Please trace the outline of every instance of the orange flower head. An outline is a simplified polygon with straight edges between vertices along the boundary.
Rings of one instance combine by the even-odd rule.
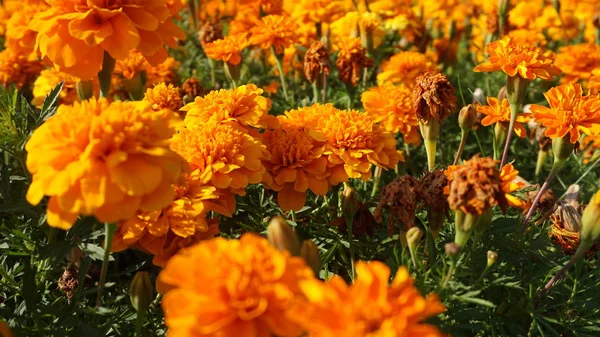
[[[581,147],[584,151],[583,160],[583,164],[587,164],[594,160],[600,156],[600,133],[596,135],[584,137],[582,142]]]
[[[390,270],[384,263],[376,261],[368,262],[361,262],[356,263],[357,278],[350,287],[339,276],[334,276],[325,283],[319,280],[304,280],[300,282],[301,289],[308,301],[300,302],[292,317],[299,322],[311,337],[345,336],[349,337],[382,336],[423,336],[440,337],[445,336],[436,327],[421,322],[446,310],[434,293],[424,298],[414,286],[410,275],[405,267],[399,268],[390,286]]]
[[[429,56],[418,52],[405,51],[395,54],[381,65],[382,72],[377,75],[377,79],[378,83],[391,82],[396,84],[404,83],[409,88],[415,85],[418,76],[426,72],[437,72],[437,66]]]
[[[263,17],[262,17],[250,31],[251,35],[250,40],[251,45],[256,45],[263,49],[268,49],[273,47],[277,55],[282,54],[285,48],[297,42],[297,38],[296,31],[298,27],[289,17],[278,15],[268,15]]]
[[[521,190],[527,186],[524,180],[518,177],[519,171],[515,169],[512,164],[507,164],[501,169],[500,173],[501,187],[506,199],[509,206],[523,209],[527,206],[527,202],[511,194]]]
[[[331,103],[323,104],[317,104],[319,103],[306,107],[302,107],[297,109],[293,109],[285,112],[285,118],[285,123],[292,125],[298,128],[315,129],[321,116],[332,114],[337,110]]]
[[[110,1],[66,0],[46,0],[50,8],[37,14],[30,23],[30,28],[38,33],[35,47],[37,51],[54,63],[58,70],[85,80],[95,77],[102,67],[102,63],[105,51],[114,59],[121,60],[127,58],[131,50],[136,49],[144,55],[152,64],[157,64],[165,60],[167,53],[164,46],[177,47],[176,39],[184,39],[185,35],[181,29],[173,23],[165,0],[147,1],[130,0]]]
[[[396,150],[397,142],[393,135],[374,122],[372,117],[354,110],[349,111],[333,109],[330,113],[319,116],[318,123],[312,135],[316,139],[327,143],[324,154],[327,155],[332,172],[330,182],[332,186],[345,181],[349,178],[360,178],[364,181],[368,181],[371,177],[371,164],[384,168],[395,168],[398,162],[403,159],[402,153]]]
[[[293,257],[286,251],[280,251],[270,245],[267,240],[251,233],[246,233],[238,240],[228,240],[221,238],[205,241],[181,251],[169,260],[159,276],[157,282],[158,291],[164,294],[162,304],[169,336],[209,336],[213,335],[226,337],[249,336],[301,336],[304,330],[296,323],[291,320],[291,314],[297,302],[304,300],[300,290],[300,282],[314,279],[314,274],[301,257]]]
[[[292,17],[297,18],[302,22],[319,23],[332,23],[341,17],[348,9],[343,0],[300,0],[293,8]]]
[[[60,72],[54,69],[46,69],[41,71],[40,75],[35,80],[33,87],[33,98],[32,103],[36,106],[41,107],[45,98],[60,82],[64,81],[62,90],[59,95],[60,101],[59,99],[60,104],[64,104],[69,105],[74,103],[78,98],[76,87],[77,80],[71,76]]]
[[[268,130],[262,135],[262,140],[271,156],[270,160],[264,163],[272,178],[271,182],[266,184],[268,188],[278,192],[278,203],[283,210],[299,210],[304,206],[308,188],[317,195],[325,196],[330,188],[328,177],[330,173],[327,157],[323,155],[325,144],[317,141],[309,134],[309,130],[295,127],[282,121],[282,129]]]
[[[229,35],[222,39],[216,40],[213,42],[206,44],[205,49],[207,57],[216,60],[221,60],[232,65],[238,65],[241,61],[241,52],[250,44],[246,33],[239,33],[237,34]]]
[[[600,68],[600,46],[594,43],[584,43],[586,44],[571,45],[562,47],[556,57],[555,64],[565,75],[560,81],[564,83],[573,82],[575,83],[581,80],[587,80],[593,75],[593,71]]]
[[[29,28],[29,23],[37,13],[45,10],[49,7],[44,1],[39,3],[31,4],[26,4],[19,10],[13,13],[7,23],[5,38],[5,48],[21,54],[30,55],[33,59],[37,58],[34,49],[37,33]]]
[[[517,75],[525,79],[532,80],[538,78],[549,80],[554,76],[560,75],[560,70],[553,65],[554,57],[554,53],[548,51],[544,52],[541,48],[531,45],[517,44],[510,36],[505,36],[500,40],[492,42],[487,45],[486,50],[489,55],[488,61],[478,65],[474,69],[475,72],[492,72],[501,70],[509,76],[513,77]]]
[[[434,72],[428,72],[417,77],[415,85],[412,92],[414,108],[418,119],[427,123],[431,117],[440,121],[445,120],[450,114],[456,110],[457,102],[454,88],[447,78],[443,74]]]
[[[176,69],[178,69],[181,64],[172,57],[168,57],[165,61],[155,66],[148,64],[145,70],[146,72],[146,87],[163,82],[168,84],[170,83],[175,84],[176,74]]]
[[[575,144],[581,136],[580,132],[589,135],[594,135],[600,133],[600,98],[596,95],[582,96],[582,88],[580,84],[568,83],[552,88],[544,94],[549,104],[549,108],[538,105],[531,105],[530,109],[534,115],[535,121],[546,127],[545,135],[552,139],[565,137],[568,134],[571,143]]]
[[[270,122],[273,117],[268,115],[268,112],[271,107],[271,100],[261,95],[264,91],[253,84],[249,84],[240,86],[234,89],[223,89],[216,91],[212,91],[203,97],[196,97],[194,102],[188,104],[181,109],[186,115],[184,122],[187,125],[193,125],[207,122],[211,120],[218,122],[234,122],[245,127],[265,128]]]
[[[184,98],[188,98],[192,100],[199,96],[204,96],[207,92],[207,90],[203,88],[200,82],[197,78],[188,78],[182,83],[180,90],[180,95]]]
[[[193,173],[197,171],[202,184],[213,186],[219,189],[229,190],[239,195],[245,195],[245,189],[248,185],[262,182],[266,172],[262,160],[268,159],[269,155],[264,145],[257,141],[244,130],[239,128],[232,124],[210,121],[189,125],[181,129],[173,138],[171,148],[187,160]]]
[[[116,61],[114,70],[113,75],[119,75],[127,79],[131,79],[138,74],[139,74],[146,70],[150,65],[142,53],[136,50],[131,50],[126,58],[122,59]]]
[[[386,83],[375,87],[373,87],[364,92],[361,97],[364,108],[367,114],[373,117],[375,122],[380,123],[387,131],[395,134],[399,132],[403,135],[405,142],[409,144],[419,144],[421,139],[419,131],[417,116],[413,107],[412,92],[409,88],[402,84],[397,86],[390,83]]]
[[[511,113],[510,106],[508,99],[504,98],[500,104],[497,98],[491,97],[487,98],[488,105],[477,105],[476,111],[486,116],[481,121],[482,126],[488,126],[497,123],[502,123],[506,125],[510,122],[510,117]],[[514,131],[518,136],[523,138],[527,136],[527,132],[523,124],[529,122],[531,118],[531,113],[518,113],[514,127]]]
[[[356,86],[363,75],[363,69],[366,67],[372,67],[374,64],[373,60],[366,56],[366,49],[362,47],[360,38],[345,38],[338,43],[339,51],[336,62],[336,66],[338,70],[340,79],[342,82]]]
[[[543,33],[537,30],[523,29],[518,29],[512,30],[506,34],[513,40],[515,44],[526,45],[533,45],[541,47],[546,46],[547,42],[546,38]],[[555,66],[559,68],[557,63],[555,61]],[[495,14],[494,17],[498,17]],[[558,54],[557,59],[558,61]]]
[[[171,84],[160,83],[151,88],[146,90],[144,100],[148,102],[152,105],[152,110],[158,111],[163,109],[167,109],[176,112],[181,108],[183,104],[179,89]]]
[[[34,178],[26,196],[30,204],[37,205],[45,194],[49,196],[47,211],[47,221],[50,226],[69,229],[80,214],[94,216],[101,222],[112,222],[133,217],[138,210],[149,211],[161,209],[173,200],[172,184],[178,182],[181,172],[186,169],[185,161],[169,148],[169,141],[179,123],[175,114],[166,110],[154,112],[148,102],[109,102],[105,99],[91,99],[71,106],[61,105],[56,114],[34,131],[25,148],[28,153],[27,167]]]
[[[45,67],[38,61],[30,61],[27,56],[9,49],[6,49],[0,52],[0,84],[7,88],[14,84],[19,91],[24,87],[34,82],[36,78]]]
[[[461,165],[453,166],[449,166],[445,173],[449,181],[448,192],[448,201],[451,209],[455,210],[459,210],[465,213],[480,215],[498,203],[503,211],[506,209],[507,201],[503,190],[502,190],[500,174],[497,169],[498,162],[487,157],[482,158],[477,155],[466,161]]]

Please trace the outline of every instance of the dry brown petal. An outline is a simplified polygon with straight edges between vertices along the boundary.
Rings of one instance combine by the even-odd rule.
[[[336,61],[336,66],[339,73],[339,77],[341,81],[347,84],[352,84],[352,86],[357,86],[363,74],[363,69],[366,67],[372,67],[374,64],[373,60],[367,57],[365,48],[359,47],[356,51],[347,57],[338,57]]]
[[[70,265],[66,268],[58,281],[58,288],[65,293],[68,299],[72,299],[71,298],[74,292],[78,286],[78,269],[72,264],[68,264]]]
[[[188,78],[181,86],[180,92],[181,96],[181,97],[188,96],[188,98],[192,99],[192,100],[196,97],[205,95],[208,91],[202,87],[198,79],[196,78]]]
[[[307,51],[305,55],[304,62],[304,72],[306,77],[308,81],[312,83],[317,79],[318,75],[323,74],[327,77],[330,74],[331,64],[327,50],[324,45],[320,42],[316,40]]]
[[[358,238],[362,238],[366,236],[371,237],[374,235],[374,228],[379,226],[379,224],[367,206],[359,201],[359,206],[357,211],[353,218],[353,237]],[[332,224],[338,227],[341,232],[346,233],[347,231],[347,227],[343,217],[332,222]]]
[[[206,44],[213,42],[217,40],[223,39],[222,26],[217,23],[207,22],[199,29],[198,36],[202,46],[204,49]]]
[[[556,201],[554,194],[551,189],[548,188],[544,193],[540,199],[538,203],[537,209],[544,213],[550,212],[554,208]],[[538,188],[537,190],[531,191],[526,194],[527,198],[527,204],[528,206],[524,209],[524,213],[526,213],[536,197],[539,191],[539,186],[540,185],[536,185]]]
[[[447,78],[443,74],[434,72],[428,72],[417,77],[416,84],[413,90],[413,99],[415,110],[420,121],[428,122],[431,117],[441,121],[447,118],[452,112],[456,110],[457,105],[457,101],[454,88]]]
[[[396,178],[382,189],[382,193],[381,198],[375,210],[374,217],[378,223],[382,223],[382,212],[385,207],[390,209],[388,220],[388,232],[392,236],[395,220],[399,219],[401,230],[406,231],[414,226],[414,221],[416,209],[419,202],[427,197],[423,191],[420,182],[416,179],[408,175],[404,175]]]
[[[440,169],[430,172],[426,172],[425,174],[421,179],[421,187],[423,192],[426,197],[424,199],[425,203],[429,208],[434,210],[439,213],[447,214],[449,210],[448,200],[444,194],[444,189],[448,184],[448,180],[444,173],[444,170]]]

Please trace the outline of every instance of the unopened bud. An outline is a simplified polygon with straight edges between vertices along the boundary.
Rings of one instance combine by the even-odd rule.
[[[300,256],[300,244],[297,236],[293,229],[287,222],[283,217],[277,216],[272,218],[267,228],[267,238],[271,245],[280,250],[285,250],[289,251],[291,255],[296,256]]]
[[[342,211],[345,219],[348,220],[348,219],[352,220],[357,211],[359,206],[356,191],[352,187],[346,186],[342,192]]]
[[[148,272],[139,271],[141,272],[137,272],[132,281],[130,287],[130,299],[133,306],[138,313],[143,313],[147,311],[153,300],[153,286],[149,276]]]
[[[457,255],[460,251],[461,247],[458,245],[454,243],[446,243],[444,247],[445,249],[445,253],[449,256],[453,257]]]
[[[496,262],[498,258],[498,254],[494,251],[491,251],[491,250],[487,252],[487,268],[489,268]]]
[[[600,190],[598,190],[592,198],[586,208],[582,216],[582,226],[580,234],[580,245],[584,245],[585,249],[587,249],[592,246],[594,242],[600,238]]]
[[[71,263],[78,268],[80,267],[80,264],[84,254],[83,252],[79,247],[75,246],[70,251],[67,256],[67,260]]]
[[[552,141],[552,148],[554,155],[554,159],[555,163],[560,161],[563,165],[566,160],[570,156],[574,149],[574,144],[571,143],[569,138],[570,136],[568,133],[565,137],[559,138],[554,138]]]
[[[319,249],[316,245],[312,240],[304,240],[301,247],[301,252],[300,256],[304,259],[307,265],[312,269],[316,276],[318,276],[321,268],[321,259]]]
[[[470,105],[465,106],[460,110],[458,118],[458,122],[461,129],[461,130],[466,131],[470,131],[473,126],[475,122],[477,116],[477,112],[475,108],[472,104],[468,104]]]
[[[508,98],[507,94],[507,90],[506,86],[503,86],[499,91],[497,95],[497,98],[499,102],[502,102],[503,100]]]
[[[408,245],[411,250],[417,247],[424,234],[422,230],[417,227],[413,227],[408,230],[406,234]]]

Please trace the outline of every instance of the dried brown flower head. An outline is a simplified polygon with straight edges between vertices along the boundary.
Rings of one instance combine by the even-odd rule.
[[[319,41],[315,41],[307,51],[304,58],[304,72],[306,77],[308,81],[312,83],[317,80],[318,75],[322,74],[326,77],[330,75],[331,64],[327,50],[323,44]]]
[[[390,209],[388,220],[388,231],[391,236],[393,233],[393,227],[396,219],[398,219],[402,230],[406,231],[414,226],[414,219],[417,206],[420,201],[426,198],[419,181],[411,176],[406,175],[398,177],[384,187],[382,190],[381,198],[375,210],[374,217],[378,223],[382,223],[382,212],[385,207]]]
[[[499,162],[488,157],[482,157],[476,155],[461,165],[449,167],[445,172],[449,180],[449,193],[448,200],[450,207],[455,210],[459,210],[465,213],[480,215],[497,203],[504,212],[507,206],[507,201],[501,186],[500,174],[497,168]]]
[[[206,44],[213,42],[217,40],[223,39],[223,34],[221,25],[218,23],[207,22],[199,29],[198,35],[200,42],[203,48],[204,48]]]
[[[428,122],[431,117],[441,121],[448,117],[452,112],[456,110],[457,105],[457,101],[454,88],[447,78],[443,74],[434,72],[428,72],[417,77],[416,84],[413,90],[413,100],[417,115],[420,121]]]
[[[353,218],[353,224],[352,231],[353,237],[358,238],[362,238],[366,236],[371,237],[374,235],[374,228],[379,226],[379,224],[369,209],[366,205],[359,201],[358,204],[359,206]],[[342,233],[347,233],[347,228],[346,223],[343,217],[342,217],[332,222],[333,225],[337,226]]]
[[[348,38],[342,40],[340,44],[340,50],[337,57],[336,64],[339,73],[339,77],[342,82],[356,86],[363,75],[363,69],[366,67],[373,67],[374,61],[366,56],[366,49],[362,47],[360,38]]]
[[[204,96],[207,92],[207,90],[203,88],[197,78],[189,78],[181,85],[180,94],[182,98],[186,96],[193,101],[195,97]]]
[[[70,300],[76,290],[78,286],[78,270],[74,265],[70,263],[68,267],[64,269],[63,273],[58,281],[58,288],[63,291],[69,300]]]
[[[449,210],[449,206],[447,198],[444,194],[444,190],[448,184],[448,180],[443,169],[439,169],[430,172],[428,171],[421,179],[421,187],[423,192],[426,196],[424,201],[427,207],[436,211],[437,212],[447,214]]]
[[[537,209],[543,213],[550,212],[554,208],[556,201],[554,194],[549,187],[543,194],[538,203]],[[527,198],[527,205],[524,209],[523,212],[526,214],[537,195],[539,191],[539,184],[537,190],[531,191],[526,194]]]

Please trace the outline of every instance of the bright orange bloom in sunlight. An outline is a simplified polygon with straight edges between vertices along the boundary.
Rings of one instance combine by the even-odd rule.
[[[512,164],[507,164],[501,169],[500,174],[501,186],[502,190],[505,194],[505,197],[509,206],[514,207],[521,208],[525,209],[527,205],[526,201],[516,197],[510,194],[521,190],[527,186],[524,180],[518,178],[519,171],[515,169]]]
[[[430,56],[418,52],[404,51],[391,56],[387,61],[383,62],[381,66],[382,72],[377,75],[377,80],[379,84],[390,82],[396,84],[402,83],[411,88],[416,82],[416,78],[420,75],[427,72],[437,72],[437,66],[433,61]]]
[[[534,115],[535,121],[541,124],[547,128],[545,134],[548,138],[561,138],[569,135],[570,142],[574,144],[578,141],[581,135],[580,132],[588,135],[592,135],[600,133],[600,98],[596,95],[582,96],[582,88],[580,84],[568,83],[552,88],[544,94],[549,104],[549,108],[542,106],[533,104],[530,108]]]
[[[240,86],[234,89],[223,89],[216,91],[212,91],[203,97],[196,97],[195,101],[184,106],[181,110],[187,113],[184,121],[186,125],[191,125],[208,122],[210,120],[214,120],[218,122],[235,122],[245,127],[254,127],[261,128],[273,123],[274,116],[268,116],[268,112],[271,107],[271,100],[262,96],[263,90],[252,84]]]
[[[207,57],[213,59],[223,61],[233,65],[238,65],[241,61],[241,53],[250,43],[247,33],[239,33],[237,34],[229,35],[219,40],[207,44],[204,48]]]
[[[278,15],[268,15],[263,17],[262,17],[250,31],[251,35],[250,40],[251,45],[256,45],[263,49],[268,49],[272,47],[275,49],[275,53],[279,55],[283,53],[284,49],[297,42],[296,30],[298,29],[297,25],[289,17]]]
[[[59,95],[61,104],[72,104],[79,99],[78,98],[76,87],[77,80],[69,75],[60,72],[54,69],[47,69],[41,71],[40,75],[36,79],[33,86],[33,96],[32,105],[41,106],[45,98],[50,92],[53,89],[62,81],[64,81],[62,90]]]
[[[5,49],[0,52],[0,84],[7,88],[14,84],[19,91],[25,86],[34,82],[36,78],[45,67],[38,61],[32,61],[28,59],[28,55],[21,54],[10,49]]]
[[[434,326],[422,322],[446,310],[434,293],[424,298],[414,286],[410,275],[405,267],[399,268],[391,284],[389,284],[390,270],[384,263],[376,261],[368,262],[360,262],[356,263],[357,278],[349,287],[341,277],[335,276],[325,282],[310,279],[301,281],[300,286],[308,301],[299,302],[291,317],[299,322],[309,333],[310,337],[324,337],[343,336],[347,337],[386,336],[419,336],[440,337],[445,336]]]
[[[114,71],[114,75],[120,75],[127,79],[131,79],[135,76],[146,70],[150,65],[142,53],[136,50],[131,50],[126,58],[122,59],[116,61]]]
[[[293,18],[297,18],[303,22],[318,23],[332,23],[341,17],[349,9],[348,4],[341,0],[300,0],[293,6],[293,11],[291,15]]]
[[[173,138],[171,148],[186,159],[190,165],[192,172],[198,171],[201,184],[214,186],[219,189],[226,189],[240,195],[245,195],[245,189],[248,184],[254,184],[262,182],[266,172],[262,160],[268,159],[269,155],[264,145],[257,141],[244,130],[231,124],[225,123],[218,123],[212,120],[208,122],[199,123],[182,128]]]
[[[600,68],[600,45],[593,43],[584,43],[586,44],[571,45],[562,47],[556,57],[555,65],[566,75],[560,81],[564,83],[571,82],[578,82],[581,80],[588,80],[592,75],[593,71]]]
[[[489,55],[488,61],[478,65],[474,69],[475,72],[492,72],[501,70],[509,76],[513,77],[518,75],[525,79],[532,80],[538,78],[549,80],[554,76],[560,75],[560,70],[553,65],[554,55],[551,51],[545,51],[537,46],[518,44],[509,36],[505,36],[500,40],[492,42],[487,45],[486,50]]]
[[[331,187],[327,179],[330,174],[330,170],[327,166],[328,162],[327,157],[323,155],[325,144],[312,138],[308,129],[297,128],[290,124],[285,124],[285,118],[282,118],[282,129],[268,130],[261,137],[271,155],[271,159],[264,163],[272,178],[271,182],[267,183],[266,187],[278,192],[278,203],[283,210],[299,210],[304,206],[308,188],[317,195],[325,196]]]
[[[290,256],[289,251],[280,251],[269,244],[268,240],[247,232],[238,240],[228,240],[221,238],[206,241],[181,251],[167,262],[166,266],[159,275],[157,282],[157,290],[164,294],[162,304],[169,337],[221,336],[226,337],[251,336],[267,336],[300,337],[303,333],[303,329],[289,317],[297,302],[304,300],[300,290],[300,282],[314,279],[313,271],[307,266],[302,258]]]
[[[366,113],[374,118],[375,122],[380,123],[388,132],[395,133],[399,132],[403,135],[405,143],[414,144],[419,144],[421,139],[418,127],[419,123],[413,106],[412,91],[404,85],[395,86],[389,82],[369,89],[362,94],[361,99]]]
[[[29,28],[29,24],[33,17],[39,12],[46,10],[48,6],[45,2],[41,2],[38,4],[26,4],[12,15],[8,21],[7,24],[5,39],[5,48],[18,53],[23,53],[31,56],[31,58],[37,58],[37,55],[35,55],[34,50],[37,33]]]
[[[171,84],[160,83],[151,88],[147,89],[145,93],[144,100],[152,104],[152,109],[157,111],[163,109],[168,109],[175,112],[179,111],[183,104],[179,89]]]
[[[165,0],[145,1],[132,0],[110,1],[72,0],[46,0],[50,7],[46,10],[38,13],[30,23],[30,28],[38,33],[35,48],[45,57],[51,60],[59,70],[85,80],[95,77],[101,69],[105,51],[118,60],[127,58],[130,50],[137,49],[153,64],[157,64],[165,60],[167,53],[164,46],[176,47],[176,39],[184,39],[185,35],[181,29],[173,23]]]
[[[504,123],[508,128],[508,124],[510,121],[510,105],[508,99],[504,98],[500,104],[497,98],[491,97],[487,98],[488,105],[477,105],[476,110],[486,116],[481,121],[482,126],[488,126],[497,123]],[[527,136],[527,132],[522,123],[526,123],[530,121],[531,117],[531,113],[519,113],[517,116],[516,122],[514,126],[514,131],[518,136],[523,138]]]
[[[165,110],[154,112],[148,102],[114,102],[109,104],[106,99],[91,99],[71,106],[61,105],[56,114],[38,128],[26,144],[28,170],[33,174],[33,180],[27,193],[27,201],[36,206],[46,194],[50,197],[47,210],[47,221],[50,226],[69,229],[80,214],[95,216],[100,222],[112,222],[133,217],[138,210],[147,211],[159,210],[172,202],[174,196],[171,185],[179,180],[181,172],[185,169],[185,161],[168,147],[178,121],[174,113]]]

